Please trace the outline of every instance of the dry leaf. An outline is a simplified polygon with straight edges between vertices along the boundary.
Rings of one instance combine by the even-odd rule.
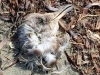
[[[97,6],[95,5],[100,6],[100,1],[97,2],[91,3],[87,5],[84,9],[88,9],[93,6]]]
[[[82,63],[82,57],[79,53],[77,56],[77,65],[81,65]]]
[[[77,41],[78,40],[78,36],[77,33],[75,33],[71,30],[69,31],[74,40]]]
[[[25,9],[27,10],[30,4],[30,1],[29,0],[25,0]]]
[[[90,48],[90,44],[88,38],[86,36],[82,36],[85,38],[85,46],[87,49]]]
[[[65,50],[64,52],[69,63],[76,67],[77,68],[76,64],[75,64],[67,53]]]
[[[70,20],[72,21],[68,23],[70,24],[66,24],[64,20],[62,19],[60,19],[59,21],[60,25],[64,28],[65,31],[71,30],[69,29],[76,27],[72,24],[76,21],[74,19]],[[73,26],[73,27],[72,28],[72,26]]]
[[[97,73],[100,73],[100,69],[96,63],[95,65],[94,65]]]
[[[99,57],[96,53],[92,52],[91,51],[91,55],[93,63],[97,73],[100,73],[100,69],[98,65],[95,63],[97,62],[96,58]]]
[[[81,21],[83,18],[95,16],[100,16],[100,15],[96,15],[86,14],[82,13],[84,14],[80,14],[79,17],[78,21]]]
[[[93,58],[99,58],[99,52],[91,52],[92,59]]]
[[[58,11],[58,8],[56,8],[52,7],[51,2],[50,1],[46,1],[45,3],[44,1],[44,5],[50,10],[53,11]]]
[[[60,26],[61,25],[63,29],[67,31],[66,27],[65,23],[66,24],[64,20],[62,19],[60,19],[59,22]]]
[[[100,38],[99,34],[93,33],[92,31],[88,30],[87,29],[87,34],[88,38],[89,38],[95,41],[99,41],[100,39]]]
[[[88,60],[84,60],[86,61],[82,61],[82,65],[87,64],[91,61]]]
[[[94,68],[94,66],[90,67],[84,72],[87,74],[89,74]]]
[[[96,24],[96,29],[95,27],[96,30],[100,29],[100,20],[98,20]]]

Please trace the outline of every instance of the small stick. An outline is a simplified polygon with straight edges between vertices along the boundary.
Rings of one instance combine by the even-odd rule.
[[[70,65],[66,65],[68,66],[64,68],[60,71],[55,71],[50,74],[59,74],[65,71],[65,70],[69,70],[67,69],[71,66]]]
[[[11,12],[7,11],[3,11],[5,12],[0,12],[0,14],[9,14]],[[24,14],[26,12],[20,11],[16,13],[20,14]]]
[[[14,60],[9,66],[2,68],[2,70],[5,70],[17,63],[18,60]]]
[[[4,56],[6,59],[11,61],[11,59],[6,56]]]

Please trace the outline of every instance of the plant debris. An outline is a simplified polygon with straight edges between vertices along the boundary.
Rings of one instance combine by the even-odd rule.
[[[78,0],[31,0],[0,0],[0,53],[2,61],[2,62],[6,62],[6,65],[2,65],[0,62],[1,67],[0,68],[0,75],[2,75],[2,68],[6,68],[6,70],[8,69],[15,64],[19,63],[24,62],[28,68],[35,71],[34,68],[37,70],[36,73],[42,71],[43,68],[44,70],[44,74],[60,74],[64,71],[66,70],[68,73],[67,67],[65,64],[60,63],[61,60],[67,60],[69,64],[68,65],[73,68],[81,75],[99,75],[100,73],[100,26],[100,1],[98,0],[82,0],[84,1]],[[19,41],[15,39],[18,37],[16,33],[21,24],[25,24],[25,23],[31,26],[32,27],[30,20],[33,24],[33,21],[29,19],[32,18],[33,15],[34,15],[37,17],[35,18],[39,20],[39,23],[36,23],[36,25],[40,24],[39,27],[35,26],[33,26],[33,29],[36,30],[35,33],[27,33],[26,35],[30,41],[34,41],[38,43],[39,43],[41,36],[43,40],[42,41],[48,40],[45,40],[52,35],[46,35],[44,36],[48,36],[47,38],[43,38],[44,32],[48,32],[49,31],[53,33],[56,37],[58,39],[52,41],[53,43],[52,44],[53,47],[56,51],[51,52],[51,56],[49,57],[49,56],[46,55],[41,58],[42,57],[37,57],[33,59],[33,57],[31,54],[32,50],[30,49],[27,50],[29,51],[25,51],[30,45],[27,41],[23,47],[23,48],[25,52],[20,52],[20,48],[16,48],[16,44],[15,41]],[[62,10],[60,12],[63,13],[63,12],[61,12],[65,5],[71,5],[75,8],[71,9],[71,11],[66,13],[67,14],[61,15],[59,17],[59,13],[56,12],[60,10]],[[5,59],[5,55],[1,52],[5,52],[9,55],[8,56],[6,55],[8,58],[10,55],[10,53],[13,53],[13,59],[11,58],[12,61],[17,59],[20,61],[16,63],[16,61],[14,62],[9,61],[9,59]],[[55,25],[50,26],[50,27],[51,28],[43,26],[45,27],[43,29],[42,25],[46,25],[50,22],[47,20],[52,18],[54,18],[52,22],[52,20],[51,19],[50,23],[55,22]],[[56,64],[52,66],[49,65],[52,63],[46,63],[48,58],[48,60],[52,60],[56,59]],[[61,66],[61,65],[65,66],[63,68],[64,70],[62,70],[62,68],[59,70],[56,68],[55,70],[55,65],[59,64]],[[31,35],[37,34],[39,33],[38,37],[40,37],[38,42],[38,38],[36,36],[34,40],[29,39],[34,37]],[[9,40],[11,43],[15,45],[15,49],[14,47],[8,47],[9,46],[8,44]],[[42,55],[43,53],[42,48],[41,50],[40,54],[37,50],[36,54]],[[52,48],[50,45],[51,43],[51,41],[44,43],[46,44]],[[40,15],[50,14],[49,13],[53,14],[51,15],[45,15],[48,17],[46,18]],[[57,25],[58,23],[59,27],[57,30],[56,23]],[[51,30],[54,30],[55,32],[54,28],[56,28],[56,33]],[[39,45],[37,49],[40,49],[41,46]],[[62,58],[62,57],[64,54],[66,58]],[[47,47],[43,44],[41,45],[45,46],[43,48],[45,48]],[[54,19],[58,17],[57,21],[55,20]],[[4,24],[8,23],[8,26]],[[52,57],[54,57],[54,59],[49,58]],[[8,62],[9,66],[6,66]],[[46,20],[42,20],[41,17],[44,19]],[[32,44],[37,44],[33,42]],[[31,14],[33,13],[37,13],[35,14]],[[31,28],[30,30],[27,31],[31,31]],[[52,37],[52,38],[56,38],[54,37]],[[18,44],[17,44],[18,46],[20,45]],[[25,45],[29,44],[28,45],[28,46]],[[29,52],[29,54],[26,53]],[[6,22],[4,23],[1,22]],[[32,66],[31,68],[29,67]]]

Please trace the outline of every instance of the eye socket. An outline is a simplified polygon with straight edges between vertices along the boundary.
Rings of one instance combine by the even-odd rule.
[[[52,51],[51,54],[54,54]]]
[[[45,23],[42,17],[37,17],[36,20],[37,18],[37,23],[40,24],[44,25]]]
[[[36,18],[39,23],[43,23],[43,19],[40,17],[38,17]]]
[[[39,23],[43,23],[44,20],[42,18],[38,18],[39,22]]]

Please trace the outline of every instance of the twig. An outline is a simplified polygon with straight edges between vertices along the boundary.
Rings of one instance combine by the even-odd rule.
[[[9,14],[11,12],[7,11],[3,11],[5,12],[0,12],[0,14]],[[20,14],[22,13],[23,14],[26,12],[20,11],[16,13]]]
[[[11,59],[6,56],[4,56],[6,59],[12,61]]]
[[[66,70],[70,67],[70,65],[66,65],[68,66],[64,68],[60,71],[55,71],[50,74],[59,74]]]
[[[86,14],[81,14],[78,20],[79,21],[86,17],[91,17],[96,16],[94,17],[100,16],[100,15],[96,15]]]
[[[16,64],[18,60],[16,60],[12,62],[9,66],[2,68],[2,70],[5,70],[9,68],[15,64]]]
[[[73,44],[83,45],[85,44],[73,42],[69,42]]]

